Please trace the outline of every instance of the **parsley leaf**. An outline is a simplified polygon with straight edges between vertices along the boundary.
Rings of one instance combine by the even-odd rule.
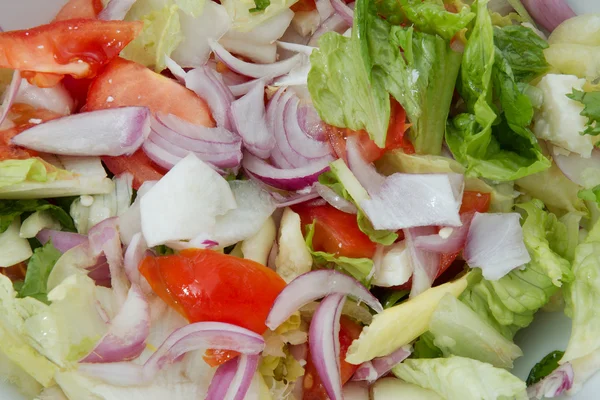
[[[598,123],[600,120],[600,92],[585,92],[574,89],[572,93],[566,95],[571,99],[579,102],[584,105],[584,109],[580,114],[588,118],[587,128],[580,134],[584,135],[587,134],[595,136],[600,135],[600,124]]]

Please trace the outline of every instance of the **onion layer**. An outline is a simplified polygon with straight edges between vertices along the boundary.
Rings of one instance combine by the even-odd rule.
[[[416,239],[420,236],[427,236],[435,234],[436,228],[429,226],[427,227],[419,227],[404,230],[407,248],[410,252],[411,260],[413,268],[412,284],[410,297],[415,297],[430,288],[438,272],[440,263],[440,258],[439,254],[426,251],[416,248],[415,243]]]
[[[225,84],[218,73],[208,66],[197,68],[187,72],[185,78],[185,83],[187,88],[193,91],[200,97],[206,101],[218,126],[230,130],[233,128],[229,116],[229,109],[234,98],[233,94]]]
[[[574,379],[574,372],[571,363],[565,363],[553,371],[539,382],[527,388],[527,394],[530,399],[554,398],[559,396],[570,390],[573,385]]]
[[[87,237],[76,233],[59,231],[47,229],[42,229],[35,237],[43,244],[51,240],[54,247],[62,253],[66,252],[72,248],[87,242]]]
[[[12,80],[10,85],[7,89],[5,95],[2,105],[2,112],[0,115],[0,126],[4,122],[19,90],[22,80],[21,75],[19,70],[15,70],[13,74]]]
[[[407,345],[400,348],[387,356],[375,358],[372,360],[364,363],[359,366],[352,378],[353,381],[365,381],[372,383],[389,372],[393,367],[408,357],[412,353],[412,349],[410,345]]]
[[[577,16],[569,6],[567,0],[521,0],[524,6],[534,19],[538,23],[550,32],[551,32],[564,21],[568,19]]]

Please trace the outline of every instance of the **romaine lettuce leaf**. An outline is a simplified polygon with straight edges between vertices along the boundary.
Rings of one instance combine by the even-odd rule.
[[[47,293],[48,295],[47,284],[48,277],[57,260],[61,257],[62,253],[55,248],[50,241],[43,246],[36,249],[28,262],[27,267],[26,275],[24,280],[18,291],[18,297],[32,297],[45,303],[48,303]]]
[[[452,39],[457,32],[467,27],[471,20],[475,17],[474,13],[470,11],[469,7],[462,7],[459,12],[455,13],[447,11],[442,0],[399,0],[401,10],[409,21],[412,22],[419,31],[438,35],[448,41]]]
[[[532,29],[519,25],[511,25],[502,28],[494,27],[494,44],[509,64],[512,71],[517,82],[528,82],[548,71],[550,67],[545,58],[543,50],[548,48],[548,43],[537,35]]]
[[[448,399],[475,400],[528,400],[525,383],[504,369],[496,368],[489,364],[463,357],[452,356],[448,358],[428,359],[408,359],[394,367],[392,371],[397,377],[405,381],[434,391],[443,398]]]

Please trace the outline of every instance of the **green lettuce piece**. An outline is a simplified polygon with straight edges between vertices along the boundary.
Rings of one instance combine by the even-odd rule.
[[[547,355],[534,366],[531,370],[527,378],[526,383],[529,386],[534,384],[538,382],[547,376],[559,366],[558,364],[559,360],[563,357],[564,353],[563,351],[557,351],[552,352]]]
[[[15,219],[23,214],[29,214],[38,211],[47,211],[63,226],[65,230],[71,231],[75,231],[75,227],[73,221],[68,213],[62,208],[49,203],[44,200],[27,199],[29,200],[0,200],[0,233],[4,232],[11,224]]]
[[[63,254],[55,248],[50,241],[42,247],[37,248],[28,262],[26,275],[23,283],[18,290],[18,297],[31,297],[48,304],[47,293],[48,295],[47,284],[48,277],[57,260]]]
[[[549,47],[547,42],[536,34],[532,29],[519,25],[511,25],[502,28],[494,27],[494,44],[508,62],[517,82],[529,82],[535,78],[547,72],[550,67],[544,56],[543,50]]]
[[[463,357],[452,356],[447,358],[429,359],[408,359],[394,367],[392,371],[397,377],[405,381],[434,391],[444,399],[479,400],[528,400],[525,383],[504,369],[496,368],[489,364]]]
[[[596,311],[597,305],[600,300],[600,262],[600,223],[596,223],[583,243],[577,247],[573,264],[573,271],[575,278],[570,284],[566,285],[565,297],[570,307],[572,320],[572,326],[571,335],[565,353],[560,362],[562,363],[581,359],[597,351],[600,347],[600,337],[598,333],[600,329],[600,317]]]
[[[496,367],[509,369],[513,367],[513,360],[523,355],[521,349],[511,341],[507,339],[484,320],[474,311],[453,296],[447,295],[438,304],[429,323],[429,332],[433,335],[435,346],[441,350],[445,356],[453,355],[475,359],[492,365]]]
[[[153,67],[155,71],[160,72],[165,68],[165,56],[170,56],[183,39],[179,18],[179,6],[166,3],[161,9],[152,9],[152,11],[144,15],[139,15],[140,10],[147,10],[148,6],[143,4],[138,8],[133,8],[128,14],[126,18],[130,20],[135,19],[143,21],[144,25],[143,32],[122,50],[121,56],[128,59],[149,67]]]
[[[369,237],[371,241],[388,246],[394,243],[399,236],[394,232],[385,230],[376,230],[370,221],[358,205],[359,200],[353,198],[344,185],[361,185],[356,181],[342,178],[348,173],[351,173],[343,162],[343,160],[338,160],[332,164],[331,170],[320,175],[319,180],[320,183],[330,188],[337,194],[343,198],[353,203],[357,208],[357,222],[359,229]],[[363,191],[365,190],[360,186]]]
[[[567,247],[564,243],[567,227],[552,214],[543,210],[543,205],[538,199],[531,202],[517,205],[524,213],[523,233],[526,246],[531,257],[531,262],[496,281],[489,281],[482,278],[478,268],[470,276],[469,287],[462,295],[460,299],[506,338],[511,339],[518,330],[527,326],[532,322],[534,314],[549,301],[551,296],[555,294],[563,284],[567,284],[574,279],[568,260],[561,255],[567,255]]]
[[[176,5],[184,12],[192,17],[196,17],[202,14],[206,0],[175,0]]]
[[[581,133],[582,135],[587,134],[597,136],[600,134],[600,91],[592,92],[585,92],[574,89],[572,93],[567,95],[570,99],[580,102],[584,105],[584,109],[580,114],[588,118],[588,122],[585,130]]]
[[[401,10],[405,15],[408,20],[414,24],[415,28],[422,32],[436,34],[448,41],[452,39],[457,32],[467,27],[475,15],[468,7],[464,7],[457,13],[446,11],[443,0],[399,0]]]
[[[315,225],[315,221],[312,224],[308,225],[305,240],[308,248],[316,265],[323,267],[332,267],[347,273],[354,277],[356,279],[368,285],[368,280],[367,278],[373,267],[373,260],[366,258],[352,258],[341,256],[339,256],[321,251],[313,251],[312,240],[314,235]]]
[[[413,346],[413,352],[411,356],[413,358],[440,358],[443,356],[443,352],[434,344],[435,336],[430,332],[426,332],[418,338],[415,342]]]
[[[461,114],[448,123],[446,133],[446,140],[451,151],[457,160],[467,167],[467,174],[499,181],[508,181],[517,179],[550,168],[551,162],[543,155],[537,140],[528,127],[533,115],[533,108],[528,97],[520,92],[514,78],[510,65],[504,55],[494,47],[494,32],[487,6],[488,0],[478,0],[476,22],[465,49],[458,89],[466,103],[470,114]],[[496,95],[503,110],[500,117],[491,102],[494,94],[492,82],[496,85]]]
[[[0,162],[0,188],[18,184],[25,182],[52,182],[56,180],[70,175],[67,171],[61,170],[38,158],[31,158],[24,160],[6,160]]]

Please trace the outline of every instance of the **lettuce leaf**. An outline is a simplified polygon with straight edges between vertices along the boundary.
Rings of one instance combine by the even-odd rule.
[[[47,296],[48,292],[47,287],[47,283],[48,277],[57,260],[61,257],[62,253],[55,248],[50,241],[43,246],[36,249],[28,262],[26,275],[23,283],[18,290],[18,297],[32,297],[47,304],[49,303]]]
[[[479,400],[483,399],[508,400],[528,400],[525,383],[504,369],[496,368],[489,364],[463,357],[452,356],[448,358],[428,359],[408,359],[394,367],[392,371],[397,377],[405,381],[434,391],[444,399]]]
[[[561,255],[567,255],[567,247],[563,244],[566,240],[565,236],[568,231],[565,225],[557,219],[555,215],[543,210],[543,204],[538,200],[518,205],[524,215],[523,232],[525,244],[532,259],[523,269],[515,270],[497,281],[489,281],[482,278],[478,269],[471,275],[468,288],[462,295],[460,299],[505,337],[511,339],[518,330],[527,326],[532,322],[534,314],[549,301],[550,297],[556,293],[562,285],[573,281],[573,276],[569,262]]]
[[[65,230],[74,231],[75,229],[73,221],[67,212],[60,207],[49,203],[44,200],[27,199],[29,200],[0,200],[0,233],[4,232],[14,220],[24,214],[29,214],[38,211],[47,211],[63,226]]]
[[[600,135],[600,91],[590,92],[585,92],[574,89],[572,93],[566,96],[583,104],[584,108],[580,115],[587,117],[588,121],[586,125],[586,129],[581,133],[582,135],[587,134],[595,136]]]
[[[459,12],[455,13],[447,11],[442,0],[399,0],[401,10],[409,21],[412,22],[419,31],[438,35],[448,41],[452,39],[457,32],[467,27],[476,15],[467,7],[463,7]]]
[[[502,28],[494,27],[494,44],[509,64],[512,71],[517,82],[529,82],[535,78],[547,72],[550,67],[545,58],[543,50],[548,48],[548,43],[537,35],[532,29],[519,25],[511,25]]]

